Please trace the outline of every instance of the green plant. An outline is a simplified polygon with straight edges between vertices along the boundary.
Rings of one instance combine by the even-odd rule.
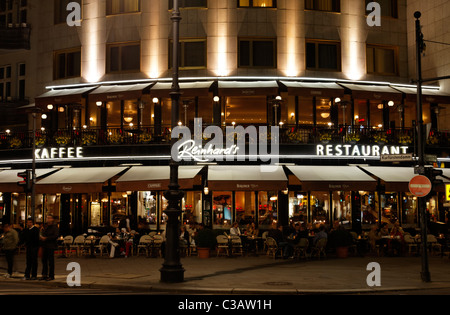
[[[16,137],[12,138],[9,142],[10,149],[11,148],[18,148],[22,146],[22,142],[19,138]]]
[[[294,131],[290,131],[288,134],[288,139],[293,142],[302,142],[303,140],[303,134],[299,131],[301,130],[298,130]]]
[[[412,140],[410,136],[408,135],[401,135],[399,138],[399,143],[404,144],[411,144],[412,142]]]
[[[123,139],[123,136],[119,133],[109,134],[109,139],[110,143],[118,144],[122,143]]]
[[[431,145],[435,145],[439,143],[439,140],[437,136],[433,134],[431,135],[430,135],[427,141],[427,144]]]
[[[69,143],[71,139],[69,136],[65,135],[57,135],[59,136],[55,137],[55,140],[58,145],[65,145]]]
[[[331,141],[332,139],[332,137],[330,133],[326,132],[320,135],[320,141]]]
[[[383,133],[377,133],[373,138],[376,143],[384,142],[385,143],[387,142],[387,138],[385,134]]]
[[[46,137],[44,136],[39,136],[35,138],[35,142],[36,146],[41,146],[45,145],[46,141]]]
[[[146,132],[145,132],[141,134],[140,133],[139,140],[141,142],[150,142],[152,139],[152,135],[150,133]]]
[[[94,134],[88,133],[84,133],[82,137],[82,141],[83,145],[95,144],[94,143],[96,142],[96,138]]]
[[[204,228],[200,230],[199,230],[197,234],[194,239],[195,239],[195,243],[197,247],[202,248],[208,248],[212,249],[215,247],[216,243],[216,236],[212,229]]]
[[[359,134],[355,133],[351,133],[347,135],[347,141],[353,141],[357,142],[360,141],[361,138]]]

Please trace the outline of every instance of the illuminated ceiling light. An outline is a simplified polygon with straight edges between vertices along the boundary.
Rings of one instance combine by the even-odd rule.
[[[46,118],[47,120],[47,115],[46,114],[42,114],[41,118],[45,120]]]
[[[8,134],[12,133],[11,132],[11,130],[7,129],[6,132]]]
[[[97,101],[96,104],[98,107],[101,107],[103,103],[101,101]]]
[[[131,123],[133,121],[133,117],[124,117],[124,121],[127,123]]]
[[[335,103],[340,103],[341,101],[342,100],[338,97],[336,98],[335,99]]]
[[[53,105],[52,104],[48,104],[47,107],[48,110],[52,110],[53,109]]]
[[[62,113],[65,111],[64,107],[59,107],[58,111]]]
[[[213,98],[214,103],[215,102],[219,102],[220,101],[220,97],[216,96]]]
[[[134,126],[133,123],[129,123],[129,127],[133,127]]]
[[[329,118],[330,117],[330,113],[326,112],[322,112],[324,113],[321,113],[321,117],[325,119]]]
[[[180,120],[178,123],[178,126],[182,126],[183,124]]]
[[[378,104],[377,108],[381,110],[385,107],[384,106],[383,104]]]
[[[87,129],[87,125],[83,125],[83,129]]]
[[[389,101],[388,104],[388,106],[393,107],[394,105],[394,101]]]
[[[156,98],[152,98],[154,99],[152,100],[154,104],[155,104],[159,103],[159,99],[155,97]]]

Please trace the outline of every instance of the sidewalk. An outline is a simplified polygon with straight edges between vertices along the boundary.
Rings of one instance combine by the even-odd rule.
[[[67,286],[66,277],[73,270],[65,271],[69,262],[78,262],[81,267],[81,284],[83,288],[102,288],[171,294],[280,294],[284,295],[350,293],[377,291],[381,292],[388,291],[443,288],[450,288],[450,259],[433,256],[429,257],[429,267],[432,283],[423,283],[420,278],[421,257],[351,257],[344,259],[329,257],[319,260],[275,260],[264,255],[256,257],[249,256],[232,258],[222,257],[212,257],[208,259],[200,259],[195,256],[182,258],[181,262],[185,271],[185,282],[176,284],[160,283],[160,270],[163,262],[163,258],[148,258],[144,256],[110,259],[106,257],[88,258],[82,257],[56,258],[56,281],[27,281],[27,283],[44,283],[50,286]],[[11,279],[4,279],[6,262],[4,256],[0,256],[0,282],[21,281],[25,264],[25,253],[15,256],[15,273]],[[366,279],[372,270],[366,271],[369,262],[378,262],[381,267],[381,286],[372,288],[367,285]],[[39,262],[38,278],[42,267]]]

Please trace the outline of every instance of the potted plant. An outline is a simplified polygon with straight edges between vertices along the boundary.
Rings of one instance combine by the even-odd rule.
[[[303,140],[303,134],[299,131],[301,130],[296,130],[288,133],[288,138],[291,142],[296,143],[301,143]]]
[[[209,258],[210,250],[214,248],[216,244],[216,237],[214,233],[211,229],[205,228],[200,230],[199,230],[196,236],[195,237],[195,243],[197,247],[197,249],[198,257],[203,259],[205,258]]]
[[[82,141],[83,145],[90,145],[95,144],[96,140],[96,138],[94,134],[90,133],[84,133],[82,137]]]
[[[320,141],[325,144],[330,143],[328,142],[332,140],[332,137],[330,133],[327,132],[320,135]]]
[[[410,136],[408,135],[401,135],[399,138],[399,143],[401,144],[408,145],[412,143],[412,140]]]
[[[16,137],[12,138],[9,142],[9,144],[10,148],[14,149],[16,148],[20,148],[22,146],[22,142],[19,138]]]
[[[38,147],[43,147],[45,145],[46,141],[46,137],[43,135],[41,136],[39,136],[35,138],[35,145]]]
[[[69,144],[70,140],[71,140],[69,136],[65,135],[58,135],[55,139],[56,143],[60,146],[67,146],[65,145]]]
[[[152,135],[149,133],[147,132],[145,132],[139,135],[139,141],[142,143],[150,143],[152,140]]]
[[[121,144],[123,140],[123,136],[119,133],[115,133],[111,135],[109,135],[109,140],[111,144]]]
[[[360,141],[360,135],[356,133],[351,133],[347,135],[347,141],[352,144],[355,144]]]
[[[387,138],[385,134],[383,133],[377,133],[374,137],[374,141],[379,144],[383,144],[387,143]]]
[[[348,255],[348,249],[353,243],[353,238],[349,231],[343,228],[333,231],[330,235],[330,245],[335,248],[337,257],[340,258],[346,258]]]

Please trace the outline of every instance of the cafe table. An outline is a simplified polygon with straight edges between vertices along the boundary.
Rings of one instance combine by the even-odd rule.
[[[85,256],[88,258],[96,258],[95,253],[95,245],[99,238],[93,235],[89,236],[87,236],[85,240],[85,246],[89,248],[90,250],[90,255]]]
[[[258,242],[262,240],[262,237],[251,236],[247,236],[246,239],[247,242],[249,246],[248,247],[248,253],[249,255],[252,251],[254,256],[258,256]]]

